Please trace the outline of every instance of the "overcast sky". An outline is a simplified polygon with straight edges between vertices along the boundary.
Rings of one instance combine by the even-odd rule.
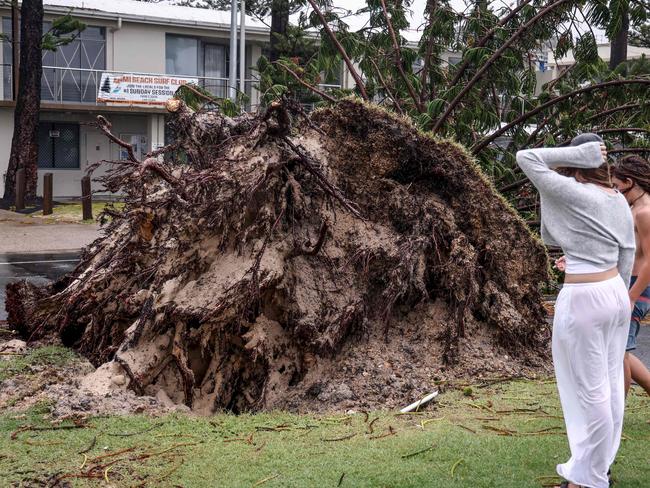
[[[414,0],[410,10],[412,10],[411,23],[412,28],[415,29],[422,25],[424,21],[424,17],[423,14],[427,0]],[[365,0],[333,0],[334,5],[351,11],[355,11],[366,5]],[[349,19],[349,24],[353,27],[360,27],[366,20],[362,18],[358,18],[356,19]],[[452,6],[456,9],[464,9],[465,5],[463,0],[452,0]]]
[[[415,31],[408,33],[403,33],[408,40],[419,40],[421,33],[414,32],[424,24],[424,18],[423,13],[427,0],[414,0],[410,8],[411,12],[411,20],[410,18],[411,28]],[[356,11],[366,5],[366,0],[332,0],[335,6],[352,11]],[[353,30],[359,28],[365,23],[367,19],[360,16],[357,18],[348,18],[347,22]],[[465,10],[467,7],[464,0],[451,0],[452,7],[458,11]],[[500,6],[513,5],[516,3],[514,0],[495,0],[491,3],[495,9]],[[603,31],[599,29],[594,29],[598,42],[605,41]],[[586,30],[586,27],[578,23],[580,30]]]

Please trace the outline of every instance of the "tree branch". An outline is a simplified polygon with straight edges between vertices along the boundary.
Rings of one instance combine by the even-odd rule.
[[[471,148],[473,154],[477,154],[497,138],[512,128],[527,120],[545,109],[572,97],[595,90],[606,88],[613,86],[618,86],[632,84],[641,84],[650,85],[650,79],[638,78],[639,79],[617,80],[595,84],[585,87],[555,98],[522,115],[510,123],[497,130],[490,135],[484,138]]]
[[[137,159],[135,155],[134,150],[132,145],[122,140],[116,136],[111,132],[112,124],[104,117],[98,114],[97,119],[97,127],[112,141],[127,150],[129,160],[134,163],[141,164],[141,161]]]
[[[628,127],[624,127],[622,128],[615,128],[601,129],[596,131],[597,134],[620,133],[618,132],[635,132],[650,133],[650,129],[638,128]]]
[[[327,100],[333,103],[338,102],[335,98],[329,95],[312,85],[300,78],[300,76],[283,63],[277,61],[273,63],[280,66],[284,69],[299,83],[314,93]]]
[[[421,101],[408,77],[404,70],[402,61],[401,50],[394,28],[388,14],[385,0],[380,0],[381,2],[383,13],[392,41],[395,52],[396,62],[399,73],[405,84],[411,98],[412,98],[416,108],[421,114],[423,111]]]
[[[634,148],[630,148],[618,149],[608,150],[608,154],[627,153],[650,153],[650,147],[638,147]]]
[[[420,74],[421,78],[420,82],[421,84],[420,103],[423,104],[427,94],[427,79],[433,48],[433,37],[429,31],[430,31],[434,15],[437,9],[437,0],[430,0],[427,2],[428,24],[423,33],[429,32],[429,36],[427,42],[426,52],[424,57],[422,70]]]
[[[590,121],[603,117],[610,115],[617,112],[640,107],[641,103],[632,103],[616,107],[615,108],[603,111],[592,116],[587,120]]]
[[[318,16],[327,34],[343,58],[350,73],[354,79],[361,96],[365,101],[369,99],[363,82],[344,48],[338,40],[336,36],[329,26],[321,10],[319,9],[314,0],[307,0]]]
[[[505,25],[519,13],[523,7],[527,6],[533,0],[524,0],[519,5],[503,18],[479,40],[475,47],[484,47],[494,34],[499,29]],[[469,60],[465,60],[459,66],[454,77],[449,86],[453,86],[460,80],[470,63]]]
[[[369,59],[373,66],[377,74],[379,80],[383,87],[386,91],[389,97],[393,102],[396,108],[401,115],[404,115],[404,112],[396,97],[394,97],[385,80],[381,73],[379,68],[373,59],[369,57]]]
[[[476,73],[468,83],[463,88],[450,103],[443,115],[436,121],[432,130],[435,132],[442,126],[454,111],[456,107],[464,97],[483,76],[486,72],[518,38],[547,14],[570,0],[557,0],[557,1],[543,9],[528,22],[520,27],[508,40],[503,43]]]

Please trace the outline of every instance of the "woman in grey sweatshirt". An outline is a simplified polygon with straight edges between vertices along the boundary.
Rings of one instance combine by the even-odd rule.
[[[573,140],[571,147],[523,150],[517,153],[517,162],[539,192],[541,200],[542,237],[546,244],[561,247],[566,258],[566,279],[556,303],[552,343],[553,360],[572,458],[557,467],[557,471],[566,481],[560,486],[571,487],[608,488],[608,472],[620,444],[624,409],[624,385],[623,364],[630,311],[630,304],[627,291],[634,259],[635,243],[632,216],[624,196],[612,189],[607,179],[595,174],[605,161],[606,154],[598,136],[585,134]]]

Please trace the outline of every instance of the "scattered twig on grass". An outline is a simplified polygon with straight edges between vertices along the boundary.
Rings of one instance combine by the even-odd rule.
[[[95,446],[97,441],[97,436],[95,435],[92,440],[89,446],[86,448],[78,452],[79,454],[83,454],[87,453],[92,450]]]
[[[455,462],[451,469],[451,477],[454,477],[455,471],[458,466],[463,462],[465,461],[462,458]]]
[[[459,427],[464,429],[472,433],[477,434],[477,431],[466,426],[461,424],[454,424],[457,425]]]
[[[499,427],[488,425],[483,425],[482,427],[483,429],[493,431],[500,435],[508,436],[512,436],[516,434],[518,432]]]
[[[64,443],[61,441],[32,441],[28,439],[24,439],[23,442],[28,445],[35,446],[45,446],[60,445]]]
[[[344,417],[328,417],[323,419],[323,421],[330,422],[334,422],[339,423],[348,421],[352,419],[352,417],[350,416],[346,416]]]
[[[253,444],[253,432],[246,437],[236,437],[232,438],[224,439],[224,443],[234,442],[241,441],[251,445]]]
[[[123,433],[105,433],[110,436],[122,437],[126,437],[138,435],[149,432],[157,428],[163,426],[161,425],[163,424],[159,423],[140,431]]]
[[[375,436],[370,437],[369,439],[373,440],[380,439],[394,435],[396,435],[396,431],[394,430],[392,426],[389,425],[388,428],[388,432]]]
[[[413,457],[430,451],[434,449],[436,445],[432,445],[428,447],[418,451],[407,454],[401,456],[402,459],[405,459]]]
[[[446,416],[442,416],[442,417],[427,419],[421,421],[420,424],[421,428],[423,428],[429,423],[431,423],[435,421],[440,421],[446,418]]]
[[[367,430],[367,434],[373,434],[374,432],[373,425],[378,419],[379,421],[379,417],[375,417],[369,424]]]
[[[11,439],[16,440],[19,433],[29,431],[46,431],[63,430],[67,430],[87,427],[87,424],[83,423],[76,423],[73,425],[56,426],[44,427],[39,427],[31,425],[22,426],[11,434]]]
[[[343,480],[345,476],[345,472],[344,471],[341,475],[337,484],[337,487],[340,487],[342,484]]]
[[[181,459],[179,463],[178,463],[173,467],[169,470],[158,477],[156,478],[156,482],[160,482],[165,479],[172,475],[175,472],[184,464],[184,459]]]
[[[134,451],[136,449],[136,445],[132,447],[123,449],[114,452],[101,455],[91,459],[89,463],[96,463],[97,461],[111,457],[117,456],[122,454]]]
[[[358,433],[353,433],[342,437],[334,438],[323,438],[320,440],[327,442],[331,442],[347,440],[352,438],[356,436],[357,434]]]
[[[265,483],[280,476],[279,474],[276,474],[269,477],[262,479],[258,481],[251,486],[256,487]]]

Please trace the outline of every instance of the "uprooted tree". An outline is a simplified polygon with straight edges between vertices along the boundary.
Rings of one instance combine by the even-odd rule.
[[[84,250],[82,262],[71,275],[41,289],[23,282],[8,286],[7,304],[10,324],[30,339],[57,337],[90,358],[95,365],[119,365],[135,392],[154,394],[162,388],[171,398],[205,413],[223,408],[239,411],[272,408],[317,408],[324,403],[357,397],[355,405],[391,405],[417,397],[446,375],[515,374],[547,367],[549,328],[545,320],[539,285],[548,276],[545,249],[506,202],[496,192],[461,145],[422,134],[406,120],[351,98],[307,116],[291,101],[276,102],[259,115],[247,114],[230,118],[213,109],[195,112],[175,98],[168,105],[176,142],[139,162],[128,145],[110,133],[110,123],[100,118],[99,125],[113,141],[128,149],[129,160],[116,162],[103,181],[109,190],[125,192],[125,209],[106,211],[110,220],[101,237]],[[183,162],[160,156],[170,150],[184,153]],[[337,398],[331,390],[344,382],[352,388]]]

